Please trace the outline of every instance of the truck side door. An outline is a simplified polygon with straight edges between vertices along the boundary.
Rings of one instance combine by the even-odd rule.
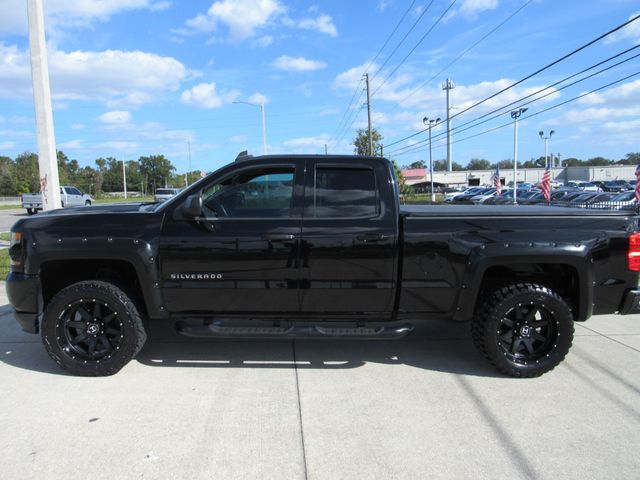
[[[392,311],[396,286],[396,274],[398,231],[398,215],[392,179],[385,162],[372,160],[328,160],[308,160],[305,188],[305,206],[302,231],[301,254],[301,284],[302,312],[312,314],[344,315],[351,314],[384,317]]]
[[[185,221],[167,213],[160,240],[160,261],[162,272],[162,292],[167,310],[173,313],[192,314],[198,313],[213,314],[225,313],[256,317],[279,313],[299,312],[298,264],[297,260],[302,218],[303,162],[298,159],[267,164],[255,164],[245,161],[226,169],[201,188],[203,204],[201,218]]]

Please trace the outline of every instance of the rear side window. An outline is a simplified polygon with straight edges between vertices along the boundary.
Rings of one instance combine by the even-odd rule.
[[[314,217],[364,217],[377,215],[379,211],[377,193],[373,169],[363,168],[345,168],[317,167],[315,181]]]

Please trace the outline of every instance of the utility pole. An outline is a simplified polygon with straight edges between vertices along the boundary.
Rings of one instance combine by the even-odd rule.
[[[50,210],[61,207],[60,187],[57,160],[48,68],[47,50],[45,38],[43,5],[42,0],[27,0],[30,54],[37,133],[38,149],[39,179],[42,196],[43,211]]]
[[[373,156],[372,128],[371,121],[371,111],[370,92],[369,77],[368,73],[364,75],[366,80],[367,100],[368,126],[368,150],[369,156]]]
[[[384,157],[384,145],[382,144],[380,144],[381,155],[379,156]]]
[[[126,178],[126,174],[125,161],[123,158],[122,163],[123,179],[124,199],[127,199],[127,193]]]
[[[191,164],[190,142],[190,140],[189,139],[188,142],[188,152],[189,168],[186,174],[185,179],[187,186],[189,185],[189,173],[191,170],[192,165]]]
[[[429,139],[429,158],[430,172],[431,194],[431,202],[435,203],[434,181],[433,179],[434,171],[432,157],[432,140],[431,133],[432,127],[436,125],[440,122],[440,118],[434,119],[430,119],[427,117],[423,117],[423,124],[428,125]]]
[[[451,109],[450,100],[450,92],[455,86],[453,82],[448,77],[445,82],[442,83],[442,89],[446,91],[446,112],[447,116],[446,120],[447,136],[447,159],[448,171],[452,171],[452,154],[451,131],[451,118],[450,113]]]
[[[509,113],[514,120],[514,158],[513,177],[514,175],[513,184],[513,203],[517,205],[517,174],[518,152],[518,119],[523,113],[527,111],[527,108],[520,108]]]
[[[328,146],[325,142],[324,148],[325,152],[325,155],[328,155]]]

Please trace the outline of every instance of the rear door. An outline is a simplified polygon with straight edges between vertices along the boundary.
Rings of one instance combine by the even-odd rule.
[[[303,313],[336,315],[367,314],[383,316],[392,311],[396,284],[395,275],[397,255],[397,227],[398,215],[393,200],[395,191],[385,162],[373,160],[328,160],[308,160],[305,188],[305,207],[302,227],[301,258],[301,308]]]

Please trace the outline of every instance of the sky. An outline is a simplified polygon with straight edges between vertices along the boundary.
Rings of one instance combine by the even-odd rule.
[[[57,148],[84,165],[93,165],[97,157],[136,159],[142,155],[165,154],[181,173],[189,169],[211,171],[233,160],[242,149],[257,156],[263,152],[261,106],[265,106],[267,153],[327,153],[351,154],[357,128],[367,128],[367,114],[363,75],[370,74],[372,124],[383,136],[384,154],[404,166],[429,156],[423,117],[445,119],[447,110],[442,81],[451,78],[452,159],[464,166],[471,158],[485,158],[493,162],[513,158],[513,126],[509,111],[531,101],[519,122],[519,161],[544,155],[544,143],[537,132],[555,130],[548,142],[549,151],[565,157],[622,159],[627,153],[640,151],[640,73],[639,47],[561,83],[557,82],[640,44],[640,19],[497,96],[490,97],[639,14],[638,0],[414,0],[349,0],[313,2],[298,0],[44,0],[46,33]],[[37,151],[25,0],[0,0],[0,155],[15,156],[26,151]],[[432,128],[432,159],[446,158],[445,121]],[[609,84],[605,89],[572,99]]]

